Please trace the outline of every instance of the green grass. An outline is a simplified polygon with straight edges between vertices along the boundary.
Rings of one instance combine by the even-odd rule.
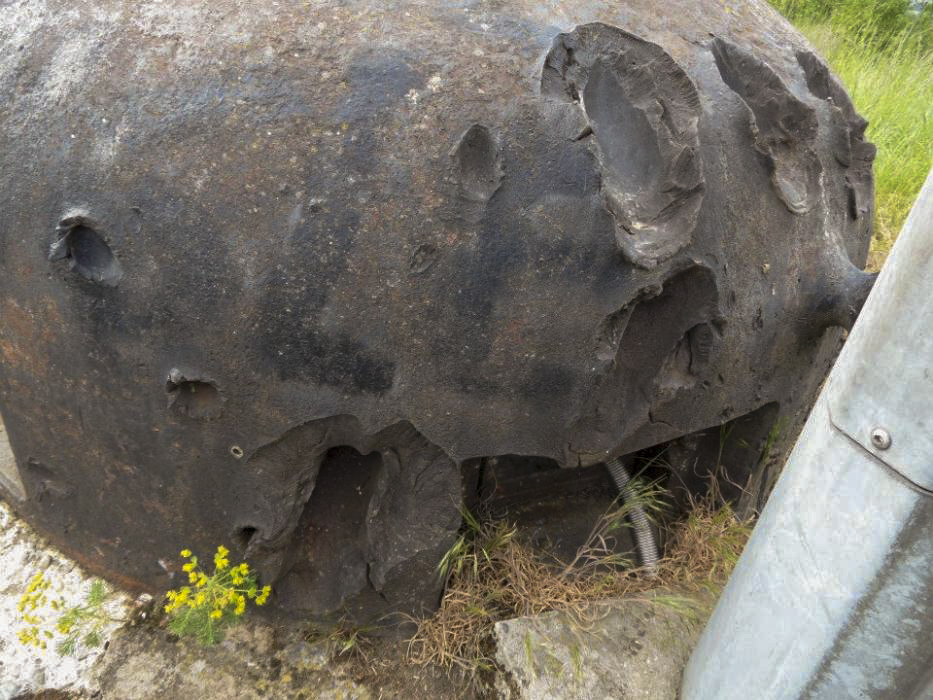
[[[922,12],[912,8],[913,0],[771,0],[773,6],[792,21],[803,24],[813,24],[830,23],[837,33],[853,36],[858,35],[860,39],[876,48],[883,49],[906,38],[922,48],[929,49],[933,46],[933,6],[927,4]]]
[[[933,4],[922,13],[910,12],[906,0],[773,0],[772,4],[789,18],[825,58],[848,90],[859,113],[870,121],[866,136],[879,148],[875,163],[876,199],[873,251],[883,257],[894,241],[933,163]]]

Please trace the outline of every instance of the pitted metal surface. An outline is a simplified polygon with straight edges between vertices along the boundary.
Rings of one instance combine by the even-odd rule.
[[[570,467],[591,465],[772,408],[792,416],[805,409],[872,282],[860,269],[867,253],[872,201],[871,146],[863,140],[864,124],[824,65],[766,3],[539,2],[284,2],[273,4],[29,0],[4,4],[0,17],[0,404],[27,497],[16,509],[65,548],[99,569],[154,590],[174,583],[176,550],[228,542],[254,561],[288,606],[320,612],[430,607],[439,592],[433,569],[458,529],[463,464],[490,455],[531,455]],[[773,479],[743,474],[753,502]]]

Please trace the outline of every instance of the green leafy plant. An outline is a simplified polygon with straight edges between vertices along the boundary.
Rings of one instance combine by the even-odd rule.
[[[259,587],[256,577],[245,562],[231,567],[228,557],[229,551],[225,546],[219,546],[214,556],[213,573],[209,575],[201,569],[199,559],[188,548],[182,551],[181,556],[188,560],[183,566],[191,585],[181,587],[166,594],[167,603],[163,609],[170,617],[169,628],[180,636],[193,636],[203,645],[215,644],[222,638],[223,630],[240,619],[245,612],[248,599],[260,606],[266,603],[271,591],[270,586]]]
[[[112,593],[101,580],[93,580],[83,604],[69,606],[63,597],[56,598],[49,595],[51,581],[40,571],[32,579],[18,603],[18,609],[25,624],[17,633],[21,643],[43,650],[47,649],[48,644],[58,638],[56,650],[60,655],[73,655],[79,647],[94,648],[102,645],[105,628],[114,623],[123,622],[125,618],[112,615],[106,608]]]

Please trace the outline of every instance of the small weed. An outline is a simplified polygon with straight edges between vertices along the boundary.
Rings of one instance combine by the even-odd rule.
[[[247,600],[251,600],[257,605],[264,605],[270,594],[270,586],[260,588],[255,577],[245,562],[231,568],[226,547],[219,546],[214,556],[214,570],[211,576],[201,570],[198,558],[189,550],[183,550],[180,555],[187,560],[182,569],[188,574],[190,586],[186,586],[167,592],[165,610],[170,617],[169,628],[180,636],[194,636],[201,644],[210,645],[220,641],[223,629],[236,622],[245,613]]]
[[[90,649],[102,645],[105,628],[115,623],[123,622],[125,618],[113,616],[106,608],[112,594],[101,580],[93,581],[83,604],[68,606],[63,597],[54,598],[49,595],[51,583],[40,571],[31,580],[17,607],[26,625],[17,632],[21,644],[44,650],[48,649],[48,643],[58,638],[56,650],[60,655],[73,655],[80,646]],[[50,611],[55,621],[47,627],[48,621]]]
[[[572,667],[575,681],[579,683],[582,679],[583,675],[583,660],[581,646],[579,643],[574,643],[569,647]]]
[[[534,667],[534,652],[533,641],[531,635],[531,633],[526,631],[523,637],[523,642],[526,659],[526,664],[530,667]]]
[[[563,567],[563,575],[568,576],[575,572],[577,576],[590,572],[594,574],[612,569],[632,569],[632,563],[628,555],[616,553],[614,536],[622,530],[630,527],[629,517],[635,509],[640,508],[650,520],[654,521],[663,514],[665,508],[663,498],[665,491],[658,480],[647,482],[636,476],[631,483],[632,497],[622,502],[618,502],[596,522],[587,539],[577,551],[574,558]]]
[[[697,622],[701,616],[701,612],[706,609],[704,603],[695,597],[689,596],[665,593],[658,593],[645,598],[646,601],[674,612],[683,619],[693,622]],[[700,590],[709,590],[711,586],[702,586]]]
[[[376,625],[364,625],[356,624],[346,619],[342,619],[329,629],[312,631],[306,637],[307,641],[311,643],[324,642],[332,658],[359,658],[367,662],[374,643],[372,636],[377,629]]]

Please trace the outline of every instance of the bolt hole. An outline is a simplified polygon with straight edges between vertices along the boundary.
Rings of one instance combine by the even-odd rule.
[[[106,241],[90,224],[84,216],[72,216],[62,220],[57,228],[58,238],[52,245],[48,256],[51,261],[68,260],[71,269],[90,281],[107,286],[115,286],[122,276],[122,269]]]
[[[252,539],[257,533],[257,528],[250,526],[244,526],[236,534],[236,539],[238,543],[243,550],[247,549]]]
[[[230,446],[230,451],[231,455],[237,459],[243,458],[244,453],[243,449],[236,445]]]
[[[169,396],[169,405],[177,414],[197,419],[209,419],[218,417],[223,411],[224,400],[217,387],[213,382],[198,379],[189,379],[183,376],[179,370],[173,368],[165,388]]]

